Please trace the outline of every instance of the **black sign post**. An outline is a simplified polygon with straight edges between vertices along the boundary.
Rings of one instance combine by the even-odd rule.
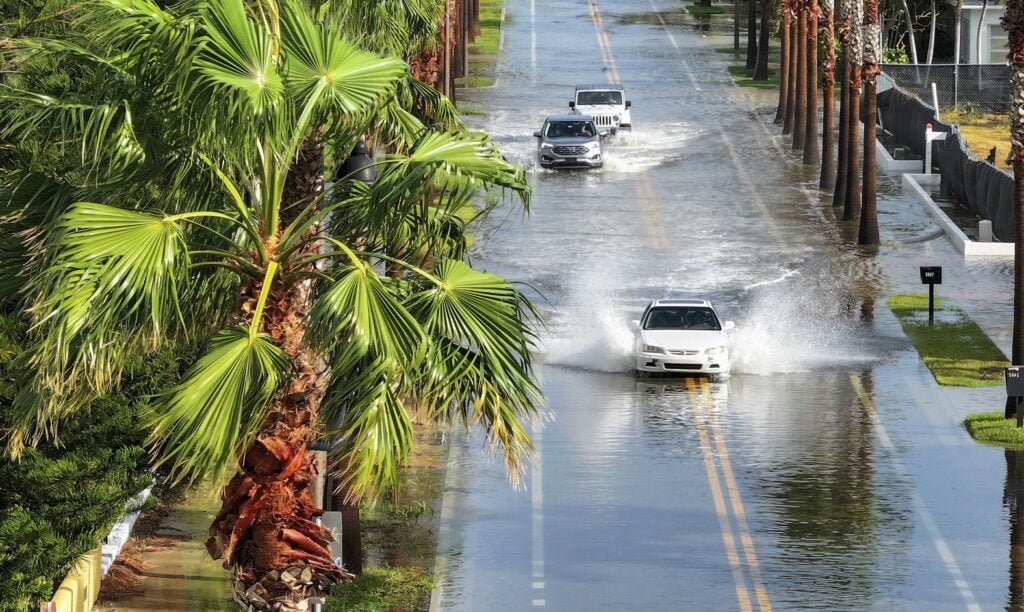
[[[942,268],[938,266],[922,266],[920,269],[921,282],[929,286],[929,324],[933,324],[934,320],[934,286],[938,284],[942,284]]]
[[[1008,399],[1007,404],[1007,412],[1009,412],[1009,406],[1014,406],[1017,423],[1018,428],[1024,427],[1024,411],[1021,406],[1024,401],[1024,367],[1020,366],[1012,366],[1005,369],[1005,382]]]

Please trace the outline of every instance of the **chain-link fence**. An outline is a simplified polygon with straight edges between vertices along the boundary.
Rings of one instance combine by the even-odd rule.
[[[881,66],[883,73],[889,77],[900,87],[917,95],[928,102],[932,101],[931,83],[936,84],[940,108],[960,108],[969,106],[979,110],[994,112],[1004,112],[1008,110],[1011,99],[1010,84],[1010,67],[1004,64],[917,65],[907,64],[885,64]]]

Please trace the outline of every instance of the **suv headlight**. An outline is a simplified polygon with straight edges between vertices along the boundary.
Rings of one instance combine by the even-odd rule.
[[[727,346],[718,346],[716,347],[712,347],[705,350],[705,354],[709,356],[716,356],[725,354],[727,350]]]
[[[544,149],[550,149],[554,147],[554,145],[550,143],[545,142],[541,144],[541,148]]]
[[[645,344],[641,345],[641,352],[648,353],[653,353],[664,354],[664,349],[660,346]]]

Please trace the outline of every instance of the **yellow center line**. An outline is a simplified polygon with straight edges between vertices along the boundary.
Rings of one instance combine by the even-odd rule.
[[[738,485],[734,475],[728,450],[714,410],[710,390],[707,385],[703,385],[703,408],[708,410],[712,436],[715,440],[722,472],[730,499],[733,511],[740,534],[740,539],[754,586],[756,596],[760,609],[764,612],[770,612],[772,608],[757,558],[753,541],[748,524]]]
[[[606,69],[608,81],[612,84],[617,84],[621,82],[619,76],[617,65],[611,50],[610,41],[603,27],[603,18],[601,14],[600,9],[595,0],[588,0],[591,18],[594,25],[598,43],[601,51]]]
[[[715,462],[706,422],[703,414],[699,407],[701,403],[693,379],[686,379],[686,385],[693,402],[695,420],[701,443],[701,448],[712,496],[714,508],[719,521],[722,538],[726,551],[726,555],[731,568],[736,590],[737,599],[741,612],[748,612],[753,610],[736,545],[736,539],[733,533]]]
[[[664,220],[661,213],[660,203],[653,191],[646,173],[641,175],[637,187],[640,204],[647,222],[645,226],[648,234],[648,243],[657,249],[667,249],[671,247],[671,243],[666,232]]]

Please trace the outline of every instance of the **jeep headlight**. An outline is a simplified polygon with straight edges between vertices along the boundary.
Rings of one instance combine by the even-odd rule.
[[[613,121],[618,121],[620,120],[620,116],[618,115],[614,115],[613,117]]]
[[[705,350],[705,354],[709,356],[717,356],[725,354],[727,347],[725,346],[715,346],[717,347],[712,347]]]
[[[661,346],[647,344],[643,344],[641,347],[641,352],[647,353],[651,353],[664,354],[664,350]]]

